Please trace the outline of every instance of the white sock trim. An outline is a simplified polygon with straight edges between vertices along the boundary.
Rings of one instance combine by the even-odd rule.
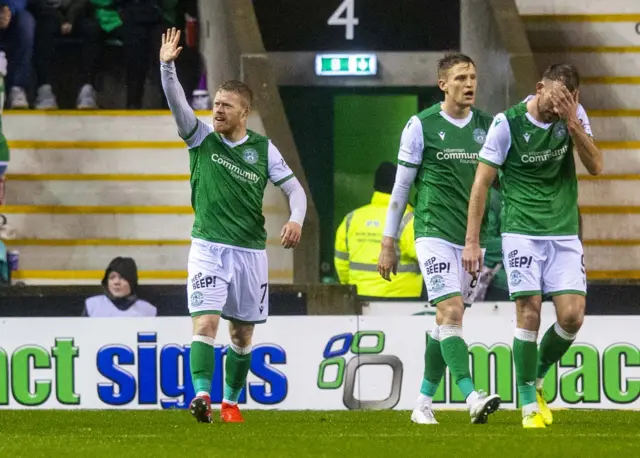
[[[568,332],[561,328],[561,327],[557,321],[554,325],[554,330],[558,336],[565,340],[572,341],[576,338],[577,334],[573,334]]]
[[[235,345],[232,343],[230,343],[229,346],[233,351],[239,355],[245,355],[250,354],[252,349],[252,345],[243,348]]]
[[[228,400],[229,399],[223,399],[223,403],[227,404],[231,406],[233,406],[237,404],[237,402]]]
[[[527,416],[535,412],[539,412],[539,407],[537,402],[535,402],[522,406],[522,411],[523,417]]]
[[[215,345],[215,339],[211,337],[200,335],[193,335],[192,340],[192,342],[196,342],[194,341],[200,342],[213,346]]]
[[[433,398],[420,393],[419,397],[418,395],[417,403],[416,403],[418,408],[424,405],[426,405],[431,408],[433,402]]]
[[[431,338],[437,341],[440,341],[440,327],[436,324],[430,334],[430,338]]]
[[[440,325],[439,328],[439,339],[441,342],[448,338],[453,337],[458,337],[463,338],[462,326],[454,325]]]
[[[538,332],[519,328],[516,328],[514,335],[516,339],[523,341],[533,342],[537,342],[537,340]]]

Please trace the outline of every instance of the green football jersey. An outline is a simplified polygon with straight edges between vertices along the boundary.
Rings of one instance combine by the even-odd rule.
[[[473,107],[467,119],[453,119],[445,114],[438,103],[427,109],[411,119],[405,128],[399,158],[399,164],[419,169],[415,183],[416,189],[415,222],[415,238],[432,237],[442,239],[456,245],[464,246],[466,232],[469,198],[477,167],[478,154],[485,140],[488,129],[493,117]],[[484,222],[480,241],[484,242]]]
[[[265,249],[266,243],[265,219],[262,212],[262,204],[266,185],[269,178],[268,163],[269,139],[249,130],[247,141],[232,147],[217,133],[211,132],[196,146],[190,148],[191,192],[191,203],[196,215],[192,232],[193,237],[213,242],[253,249]]]
[[[526,235],[534,237],[555,238],[575,238],[578,233],[578,187],[573,150],[573,143],[563,119],[548,125],[537,121],[527,112],[525,100],[501,114],[497,115],[487,137],[487,141],[480,155],[481,161],[495,167],[500,167],[502,171],[500,182],[505,204],[501,229],[502,233]],[[578,116],[589,135],[591,135],[589,121],[581,105],[578,111]]]

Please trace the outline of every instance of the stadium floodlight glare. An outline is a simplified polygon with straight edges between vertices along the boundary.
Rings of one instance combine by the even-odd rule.
[[[372,76],[377,74],[377,58],[375,54],[316,54],[315,67],[316,75],[321,76]]]

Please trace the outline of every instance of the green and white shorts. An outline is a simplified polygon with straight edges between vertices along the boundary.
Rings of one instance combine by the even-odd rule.
[[[475,298],[475,290],[477,283],[469,273],[464,270],[462,263],[462,255],[463,247],[438,238],[422,237],[415,240],[416,251],[427,290],[428,301],[434,304],[455,296],[461,296],[464,304],[469,305],[473,303]]]
[[[583,247],[581,241],[577,238],[565,240],[533,239],[518,235],[504,234],[502,238],[503,262],[508,278],[509,293],[512,299],[525,296],[541,295],[552,296],[564,294],[575,294],[586,295],[587,286]]]
[[[250,323],[263,323],[267,320],[269,308],[268,285],[268,263],[266,250],[253,250],[215,243],[193,238],[188,260],[188,283],[187,288],[189,313],[193,316],[208,314],[218,314],[227,319]]]

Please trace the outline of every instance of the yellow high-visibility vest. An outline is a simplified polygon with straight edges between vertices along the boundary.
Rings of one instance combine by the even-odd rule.
[[[340,283],[356,285],[358,295],[385,298],[417,298],[421,296],[423,279],[419,268],[414,239],[414,221],[412,208],[408,207],[400,225],[397,249],[399,261],[397,275],[391,275],[391,282],[384,280],[376,270],[381,247],[388,206],[391,198],[390,194],[374,192],[371,203],[349,213],[343,220],[336,233],[334,262]]]

